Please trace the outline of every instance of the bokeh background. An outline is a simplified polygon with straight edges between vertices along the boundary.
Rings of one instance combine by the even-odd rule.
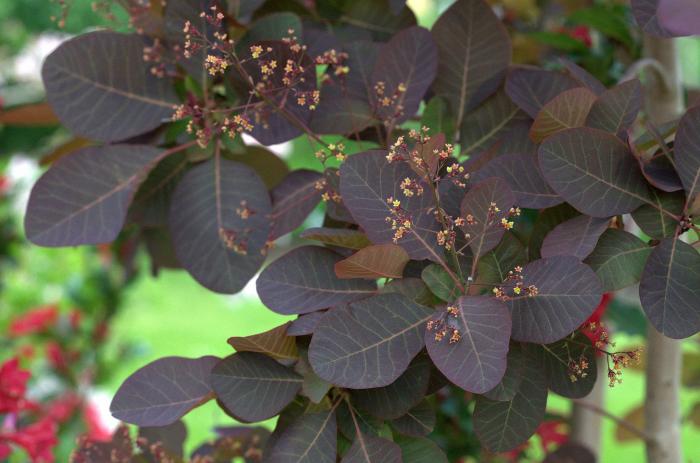
[[[42,59],[64,39],[92,28],[115,24],[94,11],[92,0],[73,0],[63,28],[57,27],[63,11],[58,3],[47,0],[0,0],[0,113],[0,365],[16,357],[22,370],[32,372],[28,382],[28,397],[60,423],[55,461],[66,461],[77,437],[86,432],[95,437],[108,435],[117,424],[108,413],[109,401],[120,383],[137,368],[157,358],[172,355],[193,357],[210,354],[224,356],[232,352],[226,338],[262,332],[287,320],[265,308],[258,300],[253,282],[236,296],[220,296],[205,290],[183,271],[162,269],[154,276],[142,249],[135,249],[127,236],[110,246],[50,250],[29,245],[23,236],[22,218],[30,187],[49,162],[80,142],[52,123],[52,118],[38,107],[28,116],[6,116],[4,109],[43,101],[40,74]],[[493,1],[501,14],[537,23],[545,8],[559,7],[558,20],[541,25],[542,32],[514,36],[516,58],[521,62],[533,61],[548,53],[565,54],[590,68],[610,84],[624,72],[624,62],[638,45],[624,3],[583,1],[539,2],[532,0]],[[685,341],[682,400],[684,449],[687,461],[700,461],[700,348],[697,336]],[[633,292],[615,296],[604,316],[618,347],[644,345],[645,324]],[[641,427],[644,383],[643,365],[625,374],[623,384],[605,391],[605,410]],[[643,443],[607,418],[603,420],[602,462],[643,461]],[[213,436],[212,427],[233,422],[211,402],[186,416],[189,433],[187,445],[190,449]],[[571,402],[551,394],[548,407],[554,424],[534,437],[524,461],[539,461],[542,440],[555,443],[567,429],[556,419],[569,413]],[[690,89],[691,105],[700,83],[700,39],[681,39],[684,80]],[[305,140],[273,148],[294,167],[315,168]],[[429,27],[451,0],[409,0],[422,26]],[[449,400],[441,404],[444,413],[466,430],[470,427],[458,403]],[[26,462],[26,454],[14,451],[9,462]],[[309,223],[321,223],[321,213],[310,216]],[[115,9],[117,24],[127,24]],[[286,245],[292,245],[296,239],[293,234]]]

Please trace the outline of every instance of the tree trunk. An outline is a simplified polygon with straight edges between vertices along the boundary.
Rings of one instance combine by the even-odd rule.
[[[652,463],[682,463],[681,433],[681,420],[679,402],[681,367],[681,342],[667,338],[648,325],[645,415],[645,430],[649,437],[646,446],[647,460]],[[666,74],[666,79],[662,79],[657,75],[649,76],[651,81],[647,88],[647,117],[655,124],[666,122],[679,117],[684,109],[683,94],[677,44],[674,40],[645,36],[644,44],[647,57],[659,62]]]
[[[571,440],[588,448],[596,457],[599,461],[602,424],[602,416],[596,411],[574,402],[572,410],[571,421]],[[599,357],[596,362],[596,367],[598,370],[598,377],[595,386],[589,395],[583,399],[588,403],[597,406],[601,409],[605,409],[604,404],[605,390],[607,383],[607,369],[606,362],[604,357]]]

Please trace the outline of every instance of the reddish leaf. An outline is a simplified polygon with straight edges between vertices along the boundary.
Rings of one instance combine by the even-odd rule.
[[[366,247],[358,251],[349,257],[336,263],[334,267],[336,276],[342,279],[362,278],[366,279],[389,278],[401,278],[405,265],[409,262],[409,257],[405,250],[399,246],[392,244],[385,244],[383,245],[374,245]]]
[[[371,243],[365,234],[357,230],[328,228],[321,227],[319,228],[309,228],[303,231],[299,236],[301,238],[318,241],[329,245],[352,249],[361,249],[371,245]]]
[[[287,334],[287,330],[291,322],[288,322],[284,324],[262,333],[244,337],[230,337],[227,342],[238,352],[256,352],[265,354],[280,359],[298,359],[298,353],[295,338]]]
[[[586,88],[581,87],[564,91],[549,101],[541,108],[536,117],[530,131],[530,137],[535,143],[540,143],[550,136],[568,128],[581,127],[585,125],[586,119],[592,106],[596,101],[596,95]]]
[[[36,103],[9,108],[4,110],[0,110],[0,124],[15,126],[27,126],[31,127],[38,126],[52,126],[60,123],[49,104],[45,103]]]

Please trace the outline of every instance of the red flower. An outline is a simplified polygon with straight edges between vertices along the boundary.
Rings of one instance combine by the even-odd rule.
[[[10,326],[9,331],[12,336],[19,336],[41,332],[45,331],[49,328],[54,325],[58,317],[58,307],[55,305],[47,305],[29,311],[13,321]]]
[[[26,384],[30,376],[30,372],[19,369],[19,359],[15,357],[5,362],[0,368],[0,413],[13,413],[30,407],[32,404],[25,399],[26,388]]]
[[[86,403],[83,410],[83,415],[87,428],[87,435],[88,439],[95,441],[107,442],[111,440],[112,434],[102,421],[97,406],[93,403]]]
[[[7,447],[7,443],[10,442],[22,447],[29,455],[33,463],[52,463],[54,460],[52,449],[58,444],[57,434],[57,425],[49,417],[44,417],[35,423],[11,433],[7,434],[0,434],[0,449]]]
[[[564,443],[568,440],[568,436],[566,426],[562,421],[551,420],[549,421],[545,421],[540,424],[536,432],[541,438],[541,445],[545,451],[549,451],[551,447],[557,447]]]
[[[600,322],[607,308],[612,301],[614,297],[613,293],[605,293],[597,307],[591,315],[581,326],[581,332],[589,338],[594,345],[599,342],[602,335],[607,336],[607,330]]]
[[[48,406],[45,414],[57,423],[63,423],[71,418],[77,407],[81,404],[82,400],[78,395],[71,392],[68,392],[51,402]]]
[[[56,341],[51,341],[46,344],[46,355],[50,363],[54,369],[60,371],[64,370],[68,368],[68,362],[65,353],[61,347]]]

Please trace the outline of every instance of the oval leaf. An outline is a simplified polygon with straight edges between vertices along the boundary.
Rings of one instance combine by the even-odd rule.
[[[610,220],[607,218],[598,218],[582,215],[561,223],[545,236],[540,252],[542,257],[550,257],[558,255],[571,255],[583,260],[593,251],[599,238],[607,228]]]
[[[539,161],[544,177],[552,188],[568,202],[578,210],[594,217],[606,217],[631,212],[643,203],[650,201],[649,189],[640,171],[638,164],[626,145],[615,136],[596,129],[584,128],[567,129],[547,139],[539,148]]]
[[[540,143],[550,136],[568,128],[583,127],[590,110],[596,100],[596,95],[587,88],[579,87],[562,92],[544,105],[537,115],[530,130],[530,137],[536,143]]]
[[[150,131],[169,119],[174,110],[175,98],[172,82],[167,78],[159,78],[150,73],[150,65],[143,60],[144,41],[137,34],[129,35],[108,31],[96,31],[80,35],[63,43],[47,57],[42,70],[42,77],[46,89],[48,101],[63,124],[74,133],[92,139],[106,142],[126,139]]]
[[[549,388],[554,392],[566,398],[582,398],[588,395],[595,385],[598,373],[596,351],[588,337],[580,332],[573,337],[568,337],[553,344],[543,346],[545,370],[549,380]],[[589,366],[583,372],[586,376],[572,376],[569,365],[573,363],[580,364],[583,359]]]
[[[534,119],[545,104],[564,91],[581,86],[577,81],[565,74],[531,67],[515,67],[508,74],[505,87],[506,92],[513,102]]]
[[[679,124],[678,131],[675,139],[674,152],[677,171],[687,195],[691,199],[700,192],[700,105],[689,110],[682,118]]]
[[[649,321],[658,331],[671,338],[680,339],[689,337],[700,331],[700,262],[700,253],[690,245],[678,239],[666,238],[652,251],[644,268],[639,288],[640,301]]]
[[[315,372],[322,378],[338,386],[352,388],[363,389],[387,386],[392,383],[407,369],[410,362],[423,347],[423,333],[425,329],[425,323],[432,313],[432,309],[416,304],[405,296],[395,293],[386,293],[351,304],[349,309],[341,308],[333,309],[326,314],[316,328],[309,349],[309,360]]]
[[[329,249],[313,246],[304,246],[289,252],[270,264],[260,275],[257,281],[257,291],[263,303],[273,311],[286,315],[307,313],[352,301],[373,294],[376,289],[374,282],[358,280],[341,280],[335,277],[334,266],[343,258]]]
[[[467,391],[481,394],[492,389],[500,382],[506,370],[506,360],[511,330],[511,320],[506,305],[492,297],[480,296],[462,296],[456,302],[457,315],[455,316],[446,311],[442,311],[433,317],[431,321],[439,323],[435,328],[426,331],[425,340],[428,353],[436,366],[452,382]],[[458,330],[461,337],[454,343],[450,338],[454,330]],[[437,334],[442,334],[443,325],[439,322],[443,322],[447,333],[440,341]]]
[[[25,226],[27,238],[35,244],[45,246],[69,246],[112,242],[122,229],[129,204],[140,183],[144,181],[149,169],[155,165],[163,151],[154,147],[137,145],[111,145],[84,148],[60,159],[39,179],[33,188],[28,202]]]
[[[298,359],[298,353],[296,345],[296,340],[291,336],[286,333],[292,322],[288,322],[265,332],[243,337],[230,337],[227,342],[238,352],[256,352],[265,354],[280,359]]]
[[[524,267],[522,272],[524,288],[533,285],[537,288],[537,295],[532,296],[524,295],[510,297],[506,303],[511,310],[513,326],[513,339],[520,341],[538,343],[550,343],[561,339],[575,330],[590,316],[600,302],[602,295],[602,289],[600,281],[592,269],[573,256],[557,256],[533,261]]]
[[[335,463],[337,452],[337,426],[335,408],[320,412],[303,414],[287,427],[281,434],[265,460],[269,463]]]
[[[175,422],[192,409],[210,400],[213,394],[209,379],[210,372],[219,359],[211,356],[194,359],[179,357],[167,357],[159,359],[141,368],[127,378],[117,391],[109,409],[115,418],[139,426],[166,426]]]
[[[234,417],[247,422],[255,422],[267,419],[280,413],[294,398],[301,388],[303,379],[293,371],[265,355],[253,352],[242,352],[231,355],[219,362],[213,369],[211,373],[211,381],[212,387],[219,400]]]
[[[609,292],[619,290],[637,283],[641,277],[645,263],[652,249],[644,242],[632,234],[619,229],[607,229],[601,236],[595,248],[585,261],[594,271],[601,281],[605,292]]]
[[[386,439],[370,435],[364,435],[361,433],[357,433],[354,442],[342,459],[340,463],[402,463],[401,448],[395,443]]]
[[[599,129],[615,134],[622,139],[626,141],[626,134],[628,130],[634,122],[641,107],[642,101],[641,83],[637,78],[618,85],[600,95],[591,108],[586,121],[586,126]]]
[[[374,245],[366,247],[353,254],[349,257],[340,261],[335,264],[335,273],[338,278],[343,279],[363,278],[366,279],[389,278],[402,278],[403,270],[409,260],[409,257],[405,250],[399,246],[392,244],[384,244],[382,245]]]
[[[187,172],[175,190],[171,205],[169,226],[178,260],[199,283],[213,291],[224,293],[234,293],[243,288],[259,269],[264,259],[263,251],[268,237],[270,202],[266,187],[256,173],[248,166],[216,157],[200,164]]]
[[[452,103],[453,111],[456,117],[456,127],[460,127],[465,115],[483,101],[497,89],[504,77],[511,58],[511,43],[506,29],[488,4],[482,0],[458,0],[439,17],[431,30],[438,48],[438,72],[434,87],[436,94],[444,96]]]

